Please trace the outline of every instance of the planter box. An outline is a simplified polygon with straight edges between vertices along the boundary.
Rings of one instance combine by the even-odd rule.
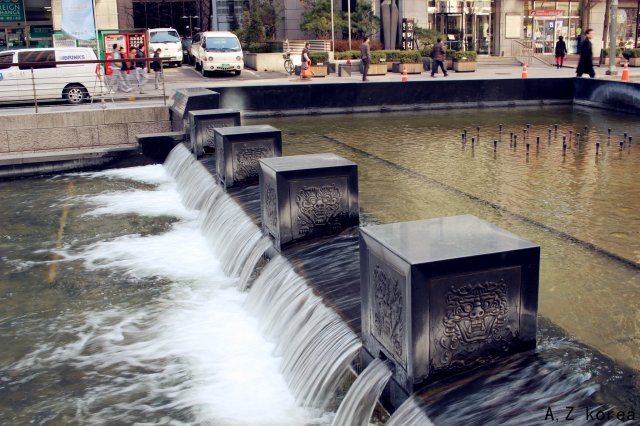
[[[328,73],[328,66],[326,65],[311,65],[310,68],[314,75],[314,77],[326,77]]]
[[[616,66],[617,66],[621,64],[621,58],[617,57],[615,62]],[[604,65],[609,65],[609,58],[607,57],[608,58],[604,58]]]
[[[244,53],[244,59],[245,67],[260,71],[284,71],[284,59],[282,53]]]
[[[453,64],[453,68],[455,72],[473,72],[477,70],[477,62],[475,61],[464,61],[460,62],[458,61],[454,61]]]
[[[422,57],[422,59],[423,69],[426,71],[430,71],[431,69],[432,63],[432,59],[429,57]]]
[[[391,61],[393,62],[386,62],[387,67],[387,71],[389,72],[393,72],[393,68],[394,64],[399,64],[399,62],[395,62]]]
[[[410,63],[403,64],[399,63],[393,63],[392,71],[396,73],[402,73],[403,69],[403,66],[406,66],[408,75],[409,74],[420,74],[422,71],[423,66],[422,64]]]
[[[379,63],[375,64],[370,64],[369,67],[368,75],[370,76],[377,75],[386,75],[387,73],[387,64],[385,63]],[[361,63],[360,68],[360,72],[362,73],[363,71],[363,67]]]
[[[640,58],[630,58],[629,61],[629,66],[636,67],[640,67]]]
[[[453,70],[453,59],[446,59],[445,61],[445,65],[447,70]]]

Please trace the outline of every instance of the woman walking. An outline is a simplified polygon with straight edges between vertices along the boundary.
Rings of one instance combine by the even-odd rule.
[[[557,42],[555,46],[555,50],[556,68],[562,68],[563,66],[564,57],[565,57],[568,51],[567,50],[566,44],[563,39],[563,36],[559,36]]]

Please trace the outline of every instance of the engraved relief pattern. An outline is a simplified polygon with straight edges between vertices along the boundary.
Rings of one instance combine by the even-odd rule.
[[[440,346],[444,349],[440,357],[441,368],[457,367],[481,364],[488,360],[472,356],[474,352],[480,354],[490,346],[497,348],[507,349],[509,341],[513,339],[509,325],[505,325],[508,311],[507,298],[507,285],[503,279],[495,281],[488,280],[470,282],[458,288],[452,286],[447,295],[447,313],[443,319],[444,331],[439,340]]]
[[[343,196],[342,191],[334,184],[320,186],[305,186],[300,189],[296,196],[296,201],[299,211],[296,219],[298,223],[299,235],[304,236],[311,234],[331,234],[340,230],[342,221],[347,217],[348,212],[342,211],[340,207],[340,203]]]
[[[234,120],[207,120],[209,121],[204,121],[202,126],[204,131],[203,145],[213,146],[215,141],[215,128],[232,127],[234,126]]]
[[[268,182],[265,189],[265,204],[264,208],[265,214],[265,222],[272,231],[278,233],[277,222],[277,216],[276,193],[274,187]]]
[[[398,279],[394,277],[380,265],[376,264],[373,271],[373,286],[374,290],[373,317],[373,333],[380,341],[392,345],[386,349],[390,349],[400,360],[404,360],[403,345],[404,332],[403,313],[403,298],[402,293]]]
[[[250,145],[241,147],[236,153],[236,161],[237,167],[234,172],[234,181],[240,181],[250,179],[258,179],[259,166],[258,163],[259,159],[272,156],[270,147],[265,145],[257,145],[252,146]]]

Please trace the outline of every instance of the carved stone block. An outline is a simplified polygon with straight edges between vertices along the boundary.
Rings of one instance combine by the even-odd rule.
[[[361,228],[360,245],[363,343],[367,353],[362,357],[365,364],[373,357],[383,357],[394,361],[396,368],[387,393],[395,406],[412,393],[432,381],[484,365],[512,353],[536,348],[540,247],[472,215],[450,217]]]
[[[188,113],[191,111],[211,109],[218,109],[220,94],[205,88],[184,88],[176,90],[173,101],[170,106],[171,127],[173,132],[183,132],[188,134]]]
[[[215,129],[227,127],[240,126],[241,123],[240,112],[236,110],[224,109],[215,109],[211,110],[205,110],[191,111],[188,115],[189,119],[190,139],[193,153],[197,159],[205,153],[205,148],[209,148],[212,152],[215,148]]]
[[[357,167],[355,163],[333,154],[319,154],[260,159],[260,177],[262,224],[264,233],[272,235],[279,250],[294,242],[338,233],[344,229],[359,224],[359,217]]]
[[[247,126],[215,128],[216,171],[219,180],[225,191],[228,187],[252,185],[258,182],[259,167],[258,162],[261,158],[278,157],[282,156],[282,139],[280,130],[268,125],[253,125]]]

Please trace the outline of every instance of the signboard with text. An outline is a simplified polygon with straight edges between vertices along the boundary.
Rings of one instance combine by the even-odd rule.
[[[415,27],[413,18],[402,18],[402,50],[410,50],[414,48],[415,35],[414,33]]]
[[[528,10],[528,16],[531,17],[550,17],[561,16],[564,12],[560,10]]]
[[[0,0],[0,22],[21,22],[25,20],[24,9],[23,4],[23,0]]]

